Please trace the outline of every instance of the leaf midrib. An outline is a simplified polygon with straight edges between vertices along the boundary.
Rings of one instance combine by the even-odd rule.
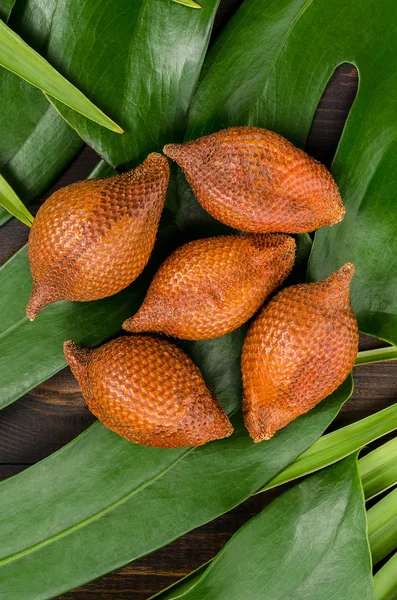
[[[7,557],[0,559],[0,567],[11,563],[42,548],[62,539],[89,524],[97,520],[125,503],[137,494],[154,483],[164,475],[174,468],[177,464],[196,448],[189,448],[174,461],[156,475],[141,484],[136,488],[130,492],[114,502],[90,516],[55,534],[46,539]]]

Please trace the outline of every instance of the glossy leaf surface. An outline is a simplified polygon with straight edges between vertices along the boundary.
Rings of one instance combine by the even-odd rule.
[[[185,130],[187,110],[198,78],[219,0],[206,0],[201,10],[189,10],[169,0],[120,0],[115,11],[113,3],[94,0],[83,4],[80,0],[49,0],[46,4],[46,24],[52,24],[46,52],[55,67],[121,125],[125,132],[123,136],[116,136],[56,102],[57,108],[85,141],[113,166],[138,163],[151,151],[161,150],[165,143],[182,139]],[[42,19],[40,8],[42,0],[29,0],[27,17],[38,28]]]
[[[18,35],[4,23],[0,20],[0,65],[13,72],[20,77],[62,103],[102,126],[107,128],[117,133],[122,133],[120,127],[115,123],[97,107],[83,94],[57,71],[40,55]]]
[[[375,4],[368,1],[321,0],[314,2],[310,0],[245,0],[214,45],[205,66],[204,75],[190,114],[188,137],[194,138],[229,125],[247,124],[258,125],[277,131],[298,145],[304,146],[316,107],[324,89],[335,68],[344,61],[354,63],[358,68],[360,80],[358,93],[349,115],[332,168],[347,209],[343,222],[331,228],[326,227],[317,232],[310,266],[310,277],[321,280],[349,260],[356,265],[356,273],[352,287],[352,303],[362,331],[393,342],[397,342],[397,236],[395,149],[397,138],[397,108],[390,100],[397,93],[397,41],[389,22],[397,18],[397,5],[390,0],[381,0]]]
[[[45,460],[0,485],[0,500],[2,508],[2,526],[0,532],[0,593],[9,600],[50,598],[156,549],[188,531],[212,519],[242,502],[316,440],[336,415],[340,407],[351,393],[351,378],[330,398],[305,415],[296,420],[266,443],[254,444],[245,429],[239,415],[233,419],[236,430],[232,437],[195,449],[160,450],[131,444],[97,423],[68,445]],[[206,351],[207,364],[199,364],[207,380],[229,411],[238,408],[241,390],[227,374],[238,371],[238,362],[232,352],[220,358],[215,347]]]
[[[11,13],[12,8],[15,3],[15,0],[0,0],[0,19],[1,19],[5,22],[7,22],[9,17]]]
[[[0,67],[0,97],[1,101],[0,120],[0,172],[26,205],[43,193],[81,149],[83,144],[77,135],[60,116],[40,91],[6,69]],[[31,20],[22,18],[24,13],[17,4],[14,8],[10,21],[10,27],[20,35],[29,37],[29,42],[37,49],[46,45],[48,30],[44,27],[32,28]],[[0,207],[0,226],[9,220],[11,215]]]
[[[157,597],[161,600],[171,600],[179,598],[186,600],[239,600],[246,598],[253,600],[284,600],[288,598],[296,600],[318,599],[329,600],[373,600],[371,561],[366,534],[365,508],[356,457],[349,458],[310,477],[275,500],[258,515],[246,523],[232,538],[204,572],[200,572],[187,586],[185,581]]]

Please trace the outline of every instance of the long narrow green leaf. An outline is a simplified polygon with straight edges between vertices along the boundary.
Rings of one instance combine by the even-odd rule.
[[[83,143],[76,133],[57,112],[39,89],[31,85],[10,71],[0,67],[0,171],[19,197],[27,204],[45,192],[82,148]],[[51,35],[49,25],[44,17],[43,11],[37,11],[36,16],[40,23],[36,25],[31,23],[31,19],[25,18],[24,3],[19,2],[13,9],[10,22],[13,30],[24,38],[37,50],[45,48]],[[4,209],[0,207],[0,226],[9,220],[12,216]]]
[[[293,480],[318,470],[337,461],[362,448],[367,444],[397,429],[397,403],[363,419],[322,437],[302,455],[267,484],[261,491],[264,491]]]
[[[359,464],[359,469],[363,484],[365,495],[368,500],[390,488],[397,483],[397,437],[394,438],[360,459]]]
[[[393,551],[397,549],[397,487],[378,502],[367,512],[368,528],[368,537],[374,565]]]
[[[33,221],[33,217],[31,214],[2,175],[0,173],[0,205],[4,207],[11,215],[17,218],[31,228]]]
[[[389,346],[389,347],[371,350],[361,351],[357,354],[355,365],[370,364],[385,361],[393,360],[397,359],[397,346]]]
[[[0,65],[14,73],[74,110],[104,127],[118,133],[123,133],[122,129],[99,109],[80,91],[51,66],[48,62],[27,44],[4,23],[0,20]]]
[[[366,534],[366,522],[361,484],[357,471],[357,457],[350,457],[337,465],[324,470],[284,493],[238,531],[205,570],[193,578],[171,588],[158,596],[159,600],[269,600],[331,598],[338,600],[373,600],[373,592],[371,563]]]
[[[202,7],[198,4],[192,0],[172,0],[175,2],[182,5],[193,8],[197,9],[201,9]]]
[[[374,580],[375,600],[397,600],[397,554],[396,552],[375,575]]]

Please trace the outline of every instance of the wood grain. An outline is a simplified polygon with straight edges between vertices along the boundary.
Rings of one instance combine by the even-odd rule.
[[[65,444],[89,426],[95,420],[87,409],[76,382],[68,368],[39,386],[17,402],[3,410],[0,417],[0,477],[5,478],[15,474],[47,456]],[[275,490],[252,498],[225,515],[177,540],[169,546],[106,576],[59,597],[63,600],[122,599],[144,600],[212,558],[243,523],[258,512],[281,491]],[[357,89],[357,72],[351,65],[342,65],[337,70],[327,88],[319,105],[306,146],[308,152],[326,164],[330,165],[347,115]],[[397,361],[355,368],[355,390],[353,396],[332,425],[332,429],[345,425],[392,404],[397,396]],[[12,255],[27,239],[27,228],[14,220],[0,231],[0,264]],[[91,149],[86,148],[65,172],[58,182],[47,194],[62,186],[85,177],[99,159]],[[216,32],[220,29],[228,16],[242,0],[223,0],[216,23]],[[380,347],[382,343],[372,338],[361,337],[361,348]]]

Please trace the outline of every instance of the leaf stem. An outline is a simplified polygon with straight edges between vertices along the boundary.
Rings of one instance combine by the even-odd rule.
[[[382,361],[395,360],[397,359],[397,346],[389,346],[389,347],[358,352],[357,357],[355,363],[356,366],[364,364],[370,364],[380,362]]]
[[[375,600],[392,600],[397,598],[397,553],[395,553],[383,567],[375,574],[374,578]]]
[[[397,483],[397,437],[380,446],[359,460],[359,470],[362,481],[366,499],[368,500],[385,491]]]
[[[397,488],[396,488],[367,511],[368,531],[368,538],[372,554],[373,564],[376,564],[390,553],[397,548]]]
[[[335,462],[362,448],[367,444],[397,429],[397,403],[389,407],[329,434],[323,436],[286,468],[270,481],[260,492],[270,489],[318,470]]]

